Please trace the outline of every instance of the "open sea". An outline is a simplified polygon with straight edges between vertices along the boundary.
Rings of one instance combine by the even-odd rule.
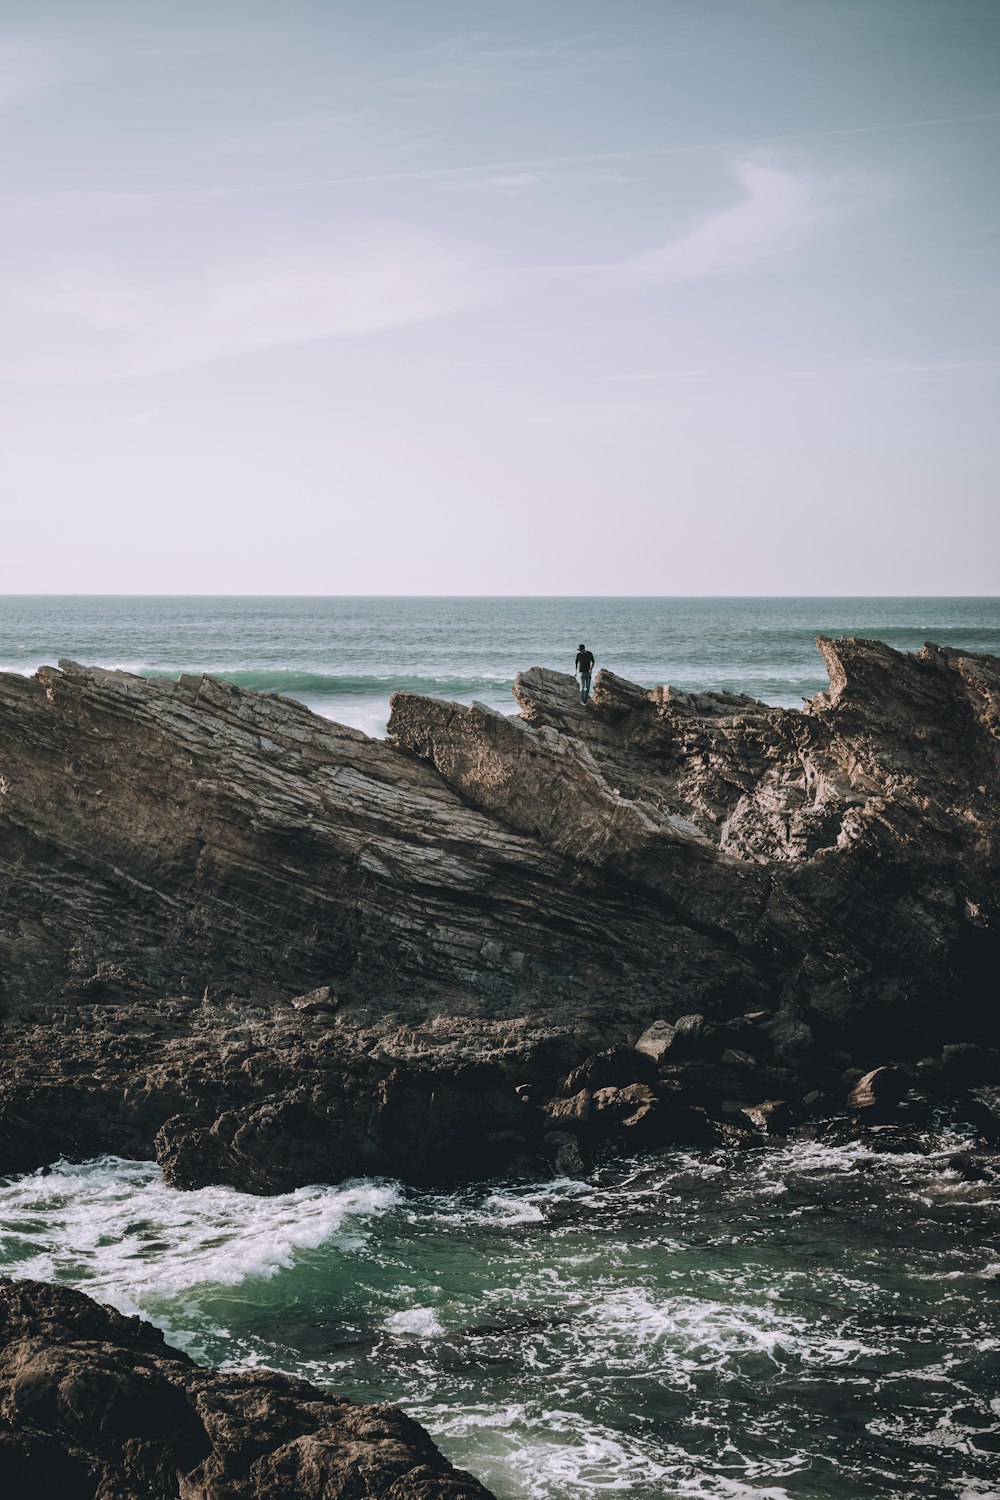
[[[363,1400],[394,1401],[427,1426],[444,1451],[507,1500],[643,1500],[695,1496],[724,1500],[980,1500],[1000,1493],[1000,1182],[967,1182],[951,1163],[972,1131],[943,1121],[934,1132],[885,1133],[885,1149],[800,1142],[754,1150],[664,1153],[651,1161],[606,1161],[586,1181],[492,1182],[454,1192],[419,1191],[377,1178],[255,1199],[221,1186],[188,1193],[166,1187],[155,1164],[108,1157],[0,1181],[0,1273],[61,1281],[152,1321],[197,1358],[229,1369],[268,1364]],[[876,636],[909,650],[926,640],[1000,654],[1000,599],[654,599],[74,598],[0,597],[0,669],[26,672],[62,656],[152,674],[209,671],[258,690],[287,693],[326,715],[381,734],[392,689],[402,688],[509,709],[514,672],[538,664],[570,671],[580,640],[608,667],[641,683],[736,690],[792,706],[826,685],[816,634]]]
[[[642,684],[744,692],[768,702],[793,706],[827,685],[825,670],[814,641],[817,635],[875,636],[900,649],[917,649],[927,640],[1000,655],[1000,598],[491,598],[0,596],[0,670],[30,671],[62,657],[152,675],[207,671],[249,688],[295,697],[319,713],[374,734],[384,734],[390,693],[399,689],[515,711],[510,692],[516,671],[539,665],[572,672],[577,645],[586,642],[601,666]]]

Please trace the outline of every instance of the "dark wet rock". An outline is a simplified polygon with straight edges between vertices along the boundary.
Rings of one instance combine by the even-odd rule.
[[[783,1136],[787,1134],[791,1124],[791,1113],[788,1103],[782,1100],[766,1100],[756,1104],[743,1106],[742,1112],[755,1128],[765,1134]]]
[[[644,1031],[635,1044],[636,1051],[648,1057],[655,1063],[661,1062],[673,1043],[676,1033],[676,1028],[667,1021],[659,1020],[654,1022]]]
[[[544,1143],[547,1160],[558,1174],[576,1178],[585,1176],[589,1169],[589,1165],[578,1140],[575,1136],[565,1132],[553,1131],[546,1134]]]
[[[23,1171],[67,1155],[159,1153],[171,1180],[192,1185],[219,1179],[264,1192],[360,1172],[389,1172],[415,1180],[484,1173],[518,1138],[539,1151],[547,1099],[644,1085],[677,1131],[688,1111],[831,1091],[847,1060],[907,1063],[940,1054],[939,1089],[965,1095],[997,1080],[998,1017],[993,1001],[1000,949],[1000,660],[930,645],[912,656],[868,640],[821,641],[831,687],[797,712],[731,695],[642,688],[601,672],[585,709],[571,677],[537,668],[517,678],[519,717],[397,694],[387,743],[324,721],[297,704],[204,678],[152,681],[66,662],[29,678],[0,674],[0,959],[5,1072],[0,1080],[0,1170]],[[656,1018],[674,1034],[656,1059],[634,1045]]]
[[[777,1056],[794,1064],[799,1062],[810,1054],[815,1045],[815,1037],[810,1027],[795,1014],[783,1010],[768,1019],[761,1027]]]
[[[655,1075],[655,1069],[647,1056],[626,1045],[621,1045],[590,1055],[561,1082],[561,1093],[572,1095],[582,1088],[594,1089],[627,1085],[639,1081],[650,1081]]]
[[[893,1155],[919,1155],[926,1154],[928,1148],[925,1139],[911,1131],[908,1127],[892,1124],[875,1125],[866,1123],[860,1133],[860,1139],[873,1151]]]
[[[854,1110],[869,1110],[891,1108],[900,1102],[907,1090],[908,1085],[903,1071],[892,1065],[886,1065],[874,1069],[865,1074],[855,1082],[848,1097],[848,1107]]]
[[[720,1062],[725,1067],[735,1067],[753,1071],[757,1065],[757,1059],[749,1053],[733,1048],[727,1048],[721,1055]]]
[[[940,1068],[945,1081],[949,1085],[962,1085],[971,1086],[994,1083],[1000,1080],[1000,1050],[968,1043],[948,1044],[942,1050]]]
[[[992,1181],[994,1175],[988,1164],[978,1159],[970,1153],[958,1153],[948,1159],[942,1166],[942,1170],[953,1171],[964,1181],[971,1182]]]
[[[972,1125],[981,1141],[988,1146],[1000,1146],[1000,1088],[994,1087],[971,1090],[964,1094],[958,1106],[958,1114],[963,1121]]]
[[[687,1095],[699,1102],[703,1102],[738,1096],[742,1093],[747,1078],[744,1068],[693,1060],[688,1062],[668,1066],[662,1070],[662,1076],[677,1083]]]
[[[679,1017],[674,1024],[675,1037],[682,1043],[694,1044],[705,1030],[705,1017],[700,1014],[687,1014]]]
[[[488,1493],[476,1480],[448,1464],[423,1429],[393,1406],[359,1406],[331,1393],[269,1370],[222,1374],[199,1367],[140,1319],[125,1317],[74,1290],[30,1282],[0,1282],[0,1471],[5,1495],[50,1500],[178,1500],[303,1500],[334,1495],[354,1500],[488,1500]]]

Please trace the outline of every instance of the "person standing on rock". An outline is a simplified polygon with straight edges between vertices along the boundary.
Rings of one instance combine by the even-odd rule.
[[[581,702],[585,704],[589,701],[591,686],[591,675],[596,661],[593,655],[582,642],[579,646],[575,661],[575,671],[579,677]]]

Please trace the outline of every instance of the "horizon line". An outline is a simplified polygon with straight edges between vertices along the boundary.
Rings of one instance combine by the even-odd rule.
[[[538,593],[508,594],[392,593],[338,593],[326,594],[304,593],[233,592],[213,593],[197,591],[128,593],[112,591],[84,592],[51,592],[18,591],[0,593],[0,599],[214,599],[337,600],[348,599],[371,600],[463,601],[552,600],[596,601],[739,600],[755,599],[770,600],[877,600],[898,599],[921,600],[973,600],[1000,603],[1000,594],[944,593],[937,594],[898,592],[815,594],[793,593],[605,594]]]

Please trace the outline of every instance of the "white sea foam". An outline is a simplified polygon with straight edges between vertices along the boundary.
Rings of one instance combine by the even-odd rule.
[[[301,702],[317,716],[345,726],[357,729],[371,737],[380,739],[386,737],[390,711],[389,696],[373,700],[367,699],[359,703],[349,702],[339,702],[334,698],[326,697],[304,696]]]
[[[544,1221],[544,1213],[537,1199],[540,1195],[526,1195],[519,1197],[506,1196],[495,1192],[486,1199],[486,1208],[494,1213],[498,1221],[507,1224],[539,1223]]]
[[[169,1297],[203,1284],[234,1286],[254,1276],[267,1278],[292,1265],[296,1257],[340,1236],[348,1247],[356,1243],[363,1221],[396,1203],[399,1189],[385,1183],[360,1181],[337,1187],[307,1187],[276,1197],[258,1198],[221,1185],[183,1192],[166,1186],[157,1165],[106,1157],[81,1165],[59,1162],[50,1172],[21,1178],[0,1187],[0,1213],[4,1227],[0,1242],[4,1270],[15,1277],[68,1282],[127,1312],[139,1311],[150,1299]]]
[[[778,1463],[756,1464],[731,1446],[725,1454],[725,1472],[713,1471],[679,1444],[662,1439],[654,1444],[642,1436],[616,1430],[590,1416],[554,1405],[541,1412],[526,1403],[510,1403],[494,1407],[467,1404],[460,1412],[426,1410],[421,1413],[447,1451],[457,1441],[475,1440],[478,1475],[499,1493],[524,1500],[564,1500],[568,1496],[597,1496],[612,1493],[647,1496],[703,1496],[707,1500],[790,1500],[787,1490],[772,1481],[806,1466],[806,1456],[793,1450]]]
[[[825,1328],[770,1301],[757,1304],[688,1295],[657,1297],[641,1287],[610,1291],[584,1308],[578,1322],[591,1358],[598,1354],[606,1368],[632,1369],[641,1354],[643,1368],[676,1386],[689,1386],[694,1372],[712,1369],[720,1372],[739,1366],[748,1356],[776,1370],[798,1362],[821,1363],[827,1367],[849,1363],[858,1357],[875,1353],[875,1346],[835,1329]]]
[[[384,1327],[390,1334],[430,1338],[444,1335],[444,1327],[436,1311],[431,1307],[412,1307],[390,1315],[385,1320]]]

